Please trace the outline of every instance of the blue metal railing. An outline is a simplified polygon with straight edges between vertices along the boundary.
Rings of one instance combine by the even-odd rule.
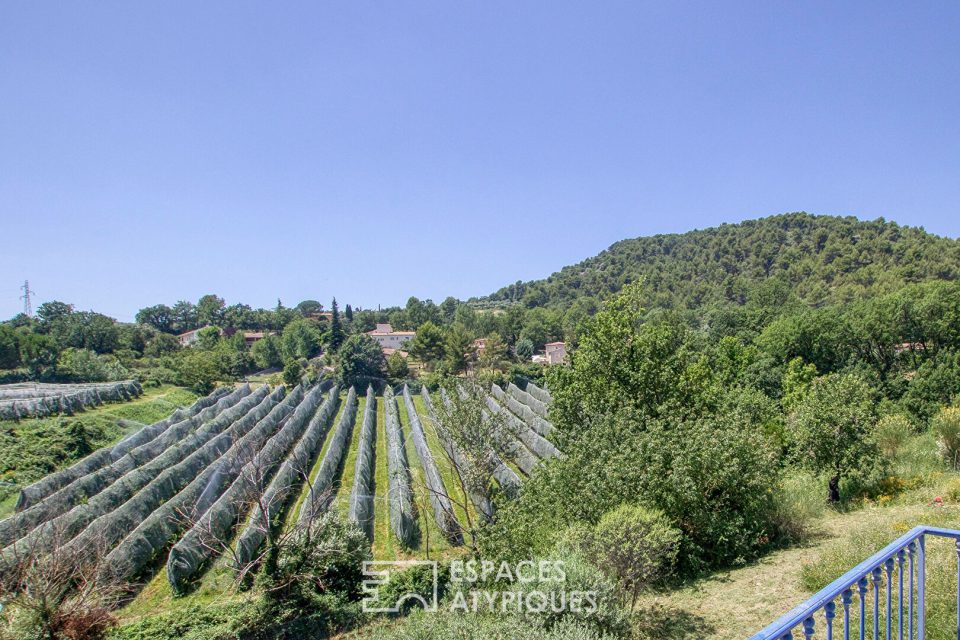
[[[751,636],[750,640],[791,640],[795,637],[809,640],[815,636],[833,640],[835,629],[842,632],[843,640],[855,637],[866,640],[866,628],[868,617],[872,618],[872,637],[877,640],[880,633],[881,583],[885,583],[885,639],[894,638],[892,626],[894,596],[897,601],[897,639],[924,640],[925,634],[926,571],[925,567],[926,535],[950,538],[956,541],[958,562],[957,617],[957,638],[960,640],[960,531],[919,525],[852,569],[804,602],[787,613],[761,631]],[[858,594],[859,622],[857,631],[851,630],[851,609],[854,599],[854,591]],[[893,587],[895,572],[897,586],[895,595]],[[868,600],[872,601],[872,611],[868,611]],[[868,596],[872,584],[873,595]]]

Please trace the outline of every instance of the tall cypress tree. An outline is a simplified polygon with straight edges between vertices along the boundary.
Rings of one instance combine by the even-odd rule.
[[[344,331],[341,322],[336,299],[334,298],[332,302],[332,313],[330,329],[330,337],[329,341],[331,350],[335,352],[338,350],[344,341],[345,337]]]
[[[353,310],[351,305],[347,304],[345,308],[345,315],[346,319],[348,322],[352,322],[353,318]]]

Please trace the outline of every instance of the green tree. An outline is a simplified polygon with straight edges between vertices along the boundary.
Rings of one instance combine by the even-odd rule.
[[[225,301],[221,298],[213,294],[208,294],[201,297],[196,306],[197,321],[200,326],[210,325],[215,326],[223,326],[223,321],[225,309]]]
[[[517,341],[515,348],[515,353],[517,358],[522,361],[529,361],[534,353],[534,346],[532,341],[527,338]]]
[[[315,300],[303,300],[294,308],[304,316],[309,314],[322,312],[323,308],[323,304]]]
[[[180,341],[174,336],[167,333],[156,333],[149,341],[144,349],[144,355],[150,357],[158,357],[169,354],[174,353],[180,349]]]
[[[0,369],[9,369],[16,368],[20,363],[20,355],[16,332],[8,325],[4,324],[0,324]]]
[[[787,420],[793,455],[798,463],[815,471],[829,473],[828,499],[834,503],[840,500],[840,482],[847,475],[858,468],[867,468],[879,459],[879,450],[872,435],[872,428],[875,423],[874,396],[867,384],[859,376],[852,374],[830,374],[814,380],[807,395],[799,402]]]
[[[479,352],[478,361],[480,366],[487,369],[501,369],[506,365],[508,353],[507,346],[499,335],[494,332],[486,336],[484,348]]]
[[[402,355],[398,352],[395,352],[386,359],[387,378],[392,382],[400,382],[406,379],[409,375],[409,368],[407,358]]]
[[[171,310],[171,329],[173,333],[180,334],[198,328],[198,314],[196,306],[189,302],[181,300],[174,304]]]
[[[454,373],[459,373],[466,370],[469,356],[472,347],[473,337],[467,328],[463,325],[459,323],[455,323],[450,328],[446,335],[444,347],[445,360],[450,370]]]
[[[101,356],[90,350],[84,349],[66,348],[60,355],[56,364],[57,376],[77,382],[98,382],[127,376],[115,376],[111,373],[127,373],[122,368],[110,367],[103,358],[112,358],[112,356]]]
[[[152,326],[159,331],[167,333],[172,333],[174,329],[174,313],[172,309],[166,305],[162,304],[147,307],[139,310],[136,315],[136,323]]]
[[[218,381],[228,381],[229,375],[222,369],[220,356],[213,351],[187,349],[180,354],[175,362],[180,384],[191,388],[198,393],[206,395],[211,392]]]
[[[931,430],[936,435],[942,451],[947,462],[955,468],[960,467],[960,407],[944,407],[931,419]]]
[[[804,398],[817,375],[817,368],[812,364],[805,364],[802,358],[798,357],[788,362],[782,381],[782,389],[783,393],[782,404],[785,410],[789,411]]]
[[[414,338],[409,343],[408,350],[411,355],[425,364],[429,370],[433,370],[437,362],[443,359],[445,351],[445,338],[443,330],[432,322],[428,321],[419,327]]]
[[[332,352],[336,353],[344,342],[345,334],[340,317],[336,298],[333,298],[331,308],[331,319],[328,340],[329,345]]]
[[[18,335],[18,344],[20,351],[20,361],[28,369],[30,376],[34,379],[42,379],[52,372],[59,353],[56,343],[50,336],[28,332]]]
[[[41,323],[48,325],[58,320],[69,317],[74,311],[74,306],[70,304],[58,301],[51,301],[41,304],[37,309],[37,317]]]
[[[643,506],[626,504],[605,513],[594,527],[575,527],[569,534],[574,547],[605,573],[616,580],[633,608],[640,592],[670,573],[676,560],[682,534],[661,511]]]
[[[356,334],[349,337],[342,345],[337,357],[340,381],[344,387],[355,386],[360,388],[381,382],[386,376],[386,361],[379,343],[368,335],[364,334]]]
[[[219,328],[214,326],[207,326],[197,330],[197,339],[195,345],[198,349],[210,350],[215,348],[219,342],[221,336]]]
[[[300,360],[292,359],[287,361],[283,370],[283,378],[286,385],[291,388],[299,384],[302,378],[304,370]]]
[[[251,354],[257,367],[261,369],[266,369],[280,367],[283,363],[283,358],[279,339],[273,335],[267,335],[253,344],[251,348]]]
[[[284,360],[304,358],[308,359],[317,355],[320,350],[321,337],[312,321],[305,319],[299,319],[289,323],[284,329],[280,339],[282,356]]]
[[[108,316],[93,312],[75,312],[66,316],[62,316],[51,322],[49,326],[50,335],[54,338],[61,349],[69,347],[89,349],[101,354],[113,352],[118,346],[120,335],[116,321]]]

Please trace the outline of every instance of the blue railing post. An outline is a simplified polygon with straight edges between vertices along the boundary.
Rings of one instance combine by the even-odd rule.
[[[957,561],[958,559],[957,568],[958,585],[957,590],[957,638],[960,640],[960,538],[956,542]]]
[[[913,640],[914,636],[914,572],[916,545],[912,540],[908,546],[909,562],[909,589],[908,593],[909,599],[908,626],[908,639]]]
[[[924,640],[925,636],[925,537],[922,533],[918,539],[918,593],[917,612],[918,610],[917,636],[918,640]]]
[[[833,621],[836,615],[835,611],[836,605],[832,600],[825,605],[825,618],[827,627],[826,634],[826,640],[833,640]],[[960,592],[960,587],[958,587],[958,592]]]
[[[903,640],[904,623],[903,618],[903,572],[905,555],[903,548],[897,552],[898,574],[899,583],[898,588],[898,623],[899,631],[898,640]]]
[[[860,631],[859,636],[860,640],[864,640],[866,632],[866,595],[868,588],[868,579],[864,576],[858,580],[859,607],[860,609],[859,621]]]
[[[892,610],[892,575],[894,563],[893,558],[888,558],[884,564],[886,576],[886,637],[888,640],[891,638]]]
[[[842,592],[842,601],[844,609],[844,640],[849,640],[850,616],[850,605],[852,601],[852,590],[848,588]]]
[[[874,640],[879,640],[879,627],[880,593],[881,569],[878,567],[872,571],[874,601],[873,604],[873,634]]]

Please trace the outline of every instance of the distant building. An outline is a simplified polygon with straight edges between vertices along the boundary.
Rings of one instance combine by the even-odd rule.
[[[181,346],[185,347],[193,344],[197,341],[199,331],[206,328],[206,326],[200,328],[182,333],[177,336]],[[276,334],[276,332],[243,332],[244,341],[248,347],[267,336]],[[235,328],[230,327],[218,329],[220,336],[229,338],[235,335],[239,331]]]
[[[566,358],[566,346],[564,342],[546,343],[544,353],[537,354],[532,357],[532,362],[537,363],[550,365],[559,364],[563,364]]]
[[[481,354],[485,350],[486,346],[487,338],[478,338],[473,341],[474,352],[475,351],[477,355]]]
[[[203,327],[196,329],[185,332],[176,336],[179,342],[182,347],[186,347],[191,345],[195,343],[198,339],[198,332],[207,327]]]
[[[412,331],[394,331],[391,325],[387,323],[378,323],[374,330],[367,332],[367,334],[378,342],[382,349],[398,349],[415,337],[416,332]]]
[[[566,355],[566,346],[564,342],[554,342],[545,344],[545,354],[549,364],[561,364],[565,361]]]
[[[246,346],[250,347],[251,346],[258,341],[270,335],[275,335],[275,332],[244,332],[243,335]]]

